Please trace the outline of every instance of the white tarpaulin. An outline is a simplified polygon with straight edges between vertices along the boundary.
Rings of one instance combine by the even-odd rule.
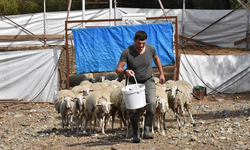
[[[59,58],[61,51],[60,49],[48,49],[44,50],[21,51],[3,52],[0,53],[0,100],[16,100],[42,102],[53,102],[54,97],[58,90],[59,90],[59,86],[57,66]]]
[[[246,48],[246,42],[236,45],[233,43],[246,37],[246,32],[248,28],[248,11],[243,9],[242,10],[238,9],[215,24],[212,24],[215,22],[232,11],[233,10],[206,10],[186,9],[184,14],[182,9],[165,9],[167,16],[177,16],[178,20],[178,34],[188,37],[193,37],[193,39],[223,47],[231,47]],[[7,19],[0,17],[0,35],[31,35],[25,30],[27,30],[36,35],[43,35],[46,28],[46,33],[46,34],[51,35],[55,34],[60,35],[65,35],[65,20],[67,15],[67,11],[62,11],[60,12],[46,12],[46,27],[44,25],[43,13],[38,13],[6,16],[11,20],[26,29],[24,30]],[[157,17],[164,16],[162,9],[158,9],[136,8],[127,8],[117,7],[116,10],[112,9],[112,18],[122,18],[122,15],[127,14],[145,13],[146,17]],[[85,11],[85,20],[109,19],[109,8],[104,9],[90,9]],[[27,45],[44,45],[43,41],[35,40],[26,41],[0,40],[0,47],[7,47]],[[75,10],[69,12],[69,20],[82,20],[82,10]],[[150,21],[141,20],[139,21],[118,21],[114,24],[118,25],[141,24],[147,23]],[[49,45],[64,45],[65,43],[64,39],[47,39],[46,43]],[[110,22],[89,22],[84,24],[86,27],[101,26],[109,26]],[[82,28],[82,23],[71,23],[66,26],[71,29]],[[166,20],[154,20],[154,23],[158,22],[162,22]],[[204,29],[205,29],[208,28],[196,36],[195,35]],[[70,34],[71,30],[67,32]]]
[[[250,91],[250,54],[244,55],[215,55],[211,56],[205,55],[186,55],[182,54],[180,64],[180,72],[179,79],[187,81],[192,84],[193,87],[197,85],[206,87],[208,93],[219,93],[217,92],[226,93],[237,93],[246,92]]]

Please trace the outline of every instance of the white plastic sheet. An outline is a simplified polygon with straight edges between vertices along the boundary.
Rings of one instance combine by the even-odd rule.
[[[53,102],[55,95],[59,89],[59,85],[58,76],[57,66],[59,58],[61,51],[60,49],[48,49],[44,50],[21,51],[3,52],[0,53],[0,100],[13,100],[41,102]]]
[[[242,39],[246,37],[246,32],[248,23],[247,14],[248,14],[247,10],[241,9],[243,10],[237,10],[206,30],[199,34],[193,38],[207,43],[214,44],[218,46],[227,47],[233,47],[246,48],[246,43],[244,42],[235,46],[234,43],[235,42]],[[187,37],[191,37],[206,28],[219,19],[231,12],[233,10],[204,10],[186,9],[185,12],[186,16],[182,17],[182,9],[165,9],[168,16],[177,16],[178,20],[178,30],[179,35],[183,35]],[[32,14],[29,14],[6,16],[10,19],[19,25],[36,35],[43,34],[45,29],[44,24],[43,13],[36,13]],[[65,35],[65,21],[67,14],[66,10],[61,12],[46,12],[47,23],[46,32],[48,34],[58,34]],[[132,8],[122,8],[120,7],[116,9],[116,14],[113,8],[111,12],[113,17],[114,13],[117,15],[112,18],[122,18],[122,14],[145,13],[147,17],[156,17],[165,16],[160,8],[158,9]],[[28,35],[28,33],[21,28],[2,17],[0,17],[0,35]],[[109,17],[109,9],[108,8],[104,9],[96,9],[86,10],[85,15],[85,20],[108,19]],[[43,42],[39,41],[37,40],[24,41],[26,42],[18,41],[13,41],[4,40],[0,41],[0,47],[10,46],[35,45],[43,45]],[[82,10],[76,11],[70,11],[69,16],[69,20],[82,20]],[[56,39],[48,40],[47,38],[47,45],[64,45],[65,41],[62,39]],[[109,22],[89,22],[85,24],[86,27],[91,26],[109,26]],[[140,24],[146,21],[142,20],[138,21],[130,21],[116,22],[116,25],[136,24]],[[68,24],[68,28],[82,28],[82,23],[75,23],[73,24]],[[184,18],[184,29],[182,26],[182,18]],[[160,23],[164,20],[159,20]]]
[[[198,85],[206,87],[208,93],[219,93],[217,92],[226,93],[235,93],[250,92],[250,54],[244,55],[215,55],[211,56],[203,55],[186,55],[182,54],[180,64],[180,72],[179,79],[187,81],[194,86]]]

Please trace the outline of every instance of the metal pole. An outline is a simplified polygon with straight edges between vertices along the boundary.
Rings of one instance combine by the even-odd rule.
[[[67,72],[66,75],[67,79],[67,83],[66,88],[69,89],[69,56],[68,41],[68,34],[67,29],[68,31],[67,23],[69,16],[69,14],[71,6],[72,0],[69,0],[68,8],[67,13],[66,21],[65,22],[65,36],[66,40],[65,38],[66,44],[66,68]]]
[[[82,20],[85,20],[85,0],[82,0]],[[82,28],[85,28],[85,23],[82,23]]]
[[[69,12],[71,7],[72,0],[69,0],[68,8],[67,13],[66,21],[68,21],[69,16]]]
[[[109,0],[109,19],[112,19],[112,0]],[[112,26],[112,22],[109,22],[109,26]]]
[[[46,26],[47,26],[46,23],[46,0],[44,0],[44,37],[46,37]],[[46,38],[44,40],[44,46],[46,46]]]
[[[184,30],[185,16],[185,0],[183,0],[183,4],[182,15],[182,36],[184,36]],[[183,41],[182,42],[183,44]]]
[[[114,0],[114,19],[116,19],[116,8],[117,4],[116,0]],[[115,27],[117,25],[115,21],[114,24],[115,22]]]
[[[249,19],[250,15],[249,17],[249,11],[247,9],[247,31],[246,38],[248,38],[249,28]],[[246,50],[250,49],[249,48],[249,44],[250,43],[246,42]],[[248,8],[249,6],[249,0],[248,0],[247,5]],[[247,41],[247,40],[246,39],[246,41]]]
[[[163,12],[165,16],[166,18],[167,16],[167,14],[162,4],[161,0],[158,0],[159,3]],[[168,22],[169,22],[168,18],[167,21]]]

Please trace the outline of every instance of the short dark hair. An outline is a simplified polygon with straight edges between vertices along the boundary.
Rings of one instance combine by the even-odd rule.
[[[141,31],[137,31],[135,34],[135,38],[134,36],[135,40],[141,40],[142,41],[147,39],[147,33],[145,31],[139,30]]]

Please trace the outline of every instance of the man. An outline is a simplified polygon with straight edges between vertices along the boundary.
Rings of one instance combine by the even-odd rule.
[[[161,63],[159,57],[157,56],[155,48],[152,45],[146,44],[147,36],[146,32],[142,31],[137,31],[134,38],[134,44],[126,48],[122,53],[118,64],[116,68],[116,73],[120,75],[125,74],[129,79],[130,85],[135,83],[133,76],[134,74],[137,82],[145,85],[146,103],[148,104],[145,106],[146,110],[144,129],[144,133],[143,138],[146,139],[153,139],[152,128],[152,122],[155,112],[156,108],[155,107],[156,88],[153,76],[152,61],[152,57],[160,73],[160,82],[162,85],[165,81],[165,79]],[[140,139],[138,133],[138,124],[141,109],[134,110],[128,110],[128,113],[133,130],[133,138],[132,143],[139,143]],[[128,68],[124,70],[123,68],[126,63]]]

